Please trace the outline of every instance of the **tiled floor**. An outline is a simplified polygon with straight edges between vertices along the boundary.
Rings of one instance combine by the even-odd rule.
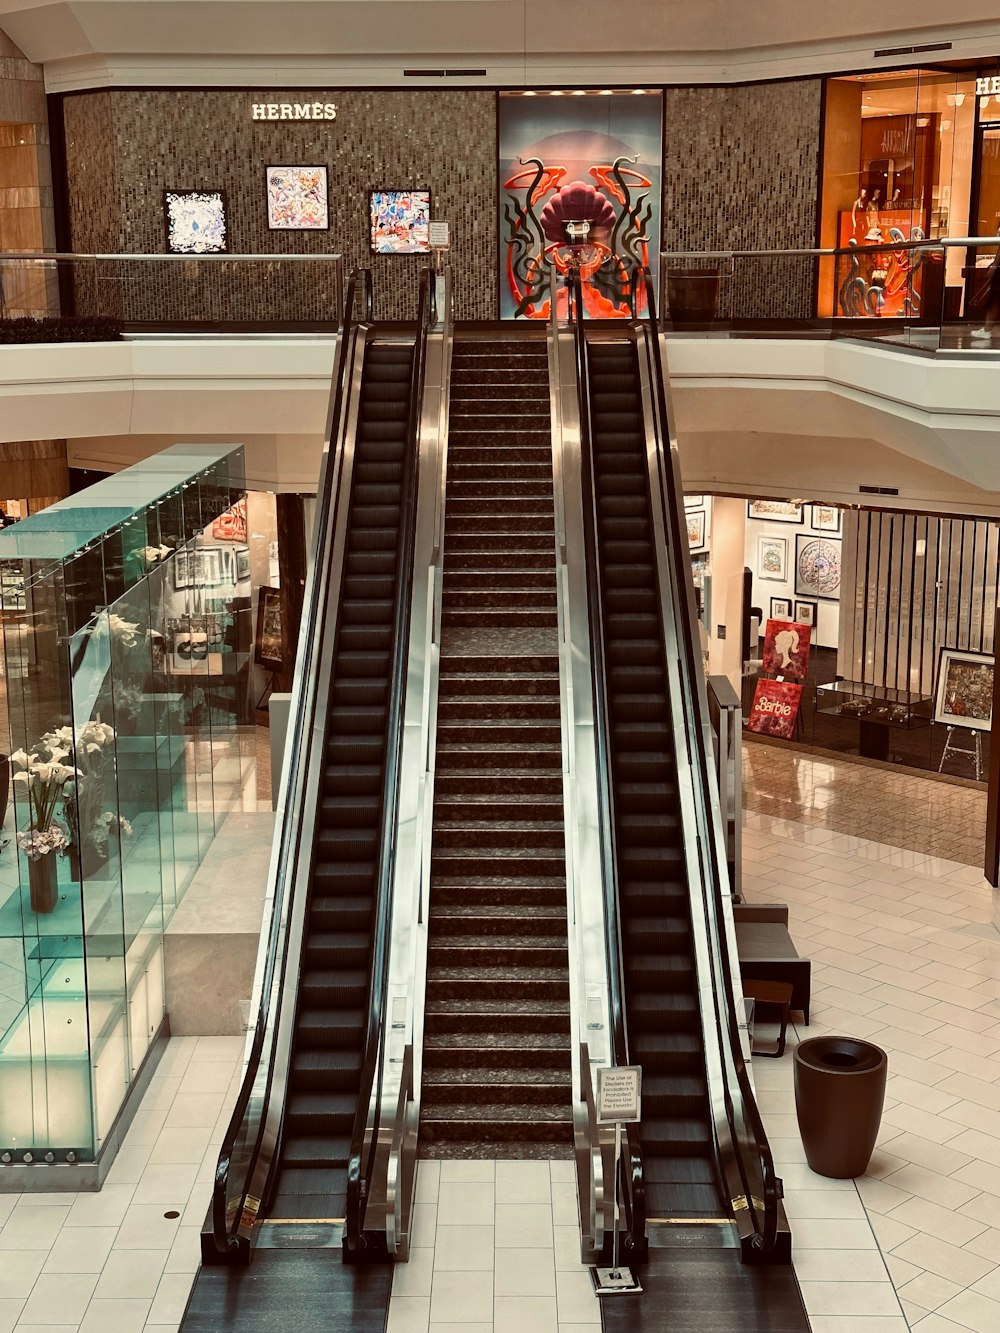
[[[795,1035],[783,1060],[757,1060],[754,1072],[793,1227],[796,1268],[816,1333],[1000,1333],[1000,937],[990,924],[990,892],[976,866],[981,836],[975,791],[762,746],[748,746],[744,890],[749,898],[787,901],[795,943],[813,959],[813,1024]],[[241,1042],[232,1038],[183,1038],[172,1042],[104,1191],[99,1196],[0,1196],[0,1333],[126,1333],[176,1329],[198,1264],[197,1236],[208,1202],[211,1171],[233,1096]],[[572,1163],[427,1163],[420,1168],[411,1263],[395,1273],[389,1333],[508,1333],[584,1333],[597,1328],[600,1312],[579,1258]],[[890,1077],[882,1133],[869,1172],[857,1182],[827,1180],[808,1171],[795,1122],[791,1085],[793,1040],[828,1030],[870,1038],[889,1052]],[[939,854],[949,812],[963,831],[954,861]]]
[[[243,1048],[242,1038],[181,1038],[171,1040],[102,1191],[95,1194],[0,1194],[0,1333],[138,1333],[145,1328],[170,1333],[178,1328],[200,1260],[199,1234],[208,1206],[218,1150],[236,1093]]]

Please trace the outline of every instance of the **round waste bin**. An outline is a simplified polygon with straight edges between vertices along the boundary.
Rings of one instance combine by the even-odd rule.
[[[720,286],[720,270],[715,268],[674,270],[667,273],[667,293],[669,318],[674,326],[710,326],[716,317]]]
[[[874,1148],[880,1124],[887,1074],[887,1055],[880,1047],[855,1038],[831,1035],[807,1039],[798,1046],[794,1055],[794,1081],[796,1113],[808,1164],[815,1173],[834,1178],[852,1178],[864,1174]]]

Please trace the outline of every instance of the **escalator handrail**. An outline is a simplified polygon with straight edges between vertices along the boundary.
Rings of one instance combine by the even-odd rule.
[[[303,607],[288,737],[283,765],[283,784],[288,794],[280,830],[280,842],[276,852],[271,922],[254,1035],[236,1103],[219,1152],[213,1185],[212,1208],[213,1243],[220,1254],[237,1250],[240,1244],[227,1216],[232,1156],[246,1118],[264,1054],[276,974],[283,975],[287,964],[288,936],[281,948],[281,936],[295,890],[301,845],[301,826],[296,816],[305,780],[305,758],[313,728],[317,700],[309,695],[319,651],[321,621],[318,608],[324,599],[325,583],[319,557],[330,515],[338,440],[347,400],[347,381],[353,358],[356,329],[354,312],[359,286],[363,289],[366,311],[371,309],[372,280],[370,270],[356,270],[350,275],[339,338],[337,366],[334,372],[327,434],[317,493],[317,509],[314,527],[316,552]],[[256,1138],[240,1193],[243,1197],[259,1154],[260,1140],[266,1118],[262,1109],[255,1132]],[[272,1049],[267,1075],[267,1092],[261,1103],[264,1108],[269,1100],[274,1054]],[[242,1204],[233,1217],[237,1227],[243,1212]]]
[[[352,1133],[347,1172],[346,1245],[351,1252],[365,1248],[364,1223],[379,1139],[378,1124],[368,1130],[373,1093],[378,1090],[377,1106],[381,1105],[381,1069],[384,1056],[393,888],[400,789],[403,711],[407,673],[416,514],[416,462],[425,371],[427,338],[432,308],[432,274],[426,269],[421,273],[416,335],[407,407],[407,427],[402,483],[403,506],[401,514],[392,643],[394,647],[386,728],[386,753],[375,911],[373,917],[372,969],[357,1112]]]
[[[588,615],[591,644],[591,671],[594,696],[594,722],[598,800],[598,826],[605,912],[611,1053],[615,1066],[630,1065],[622,967],[623,955],[617,874],[613,784],[609,768],[610,742],[610,719],[606,688],[606,667],[604,650],[602,596],[599,571],[597,491],[593,468],[593,451],[590,390],[583,313],[582,279],[576,270],[569,295],[568,314],[573,326],[577,391],[579,402],[581,457],[584,497],[584,536]],[[643,1158],[638,1126],[626,1125],[624,1138],[628,1149],[627,1169],[623,1172],[627,1228],[634,1244],[641,1244],[645,1231],[645,1198]]]
[[[766,1254],[773,1249],[777,1230],[780,1190],[767,1137],[743,1058],[732,981],[733,974],[727,933],[719,913],[727,874],[720,855],[708,797],[712,780],[704,738],[708,736],[707,703],[703,689],[698,689],[700,648],[696,645],[694,627],[697,622],[691,579],[676,577],[676,586],[685,603],[676,619],[688,734],[691,738],[690,755],[695,767],[694,799],[699,823],[699,848],[705,872],[700,879],[715,962],[716,1024],[720,1040],[726,1045],[757,1159],[756,1167],[762,1183],[762,1197],[758,1197],[742,1154],[743,1138],[735,1121],[732,1085],[725,1086],[725,1102],[737,1162],[755,1229],[752,1245]],[[686,568],[689,560],[683,511],[683,493],[676,450],[663,447],[670,437],[667,390],[661,358],[654,286],[648,266],[636,273],[636,280],[644,282],[648,317],[644,322],[653,370],[652,390],[658,423],[657,440],[667,508],[664,527],[669,550],[669,563],[676,572]]]

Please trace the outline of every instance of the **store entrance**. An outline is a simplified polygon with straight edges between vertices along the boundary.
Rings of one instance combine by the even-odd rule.
[[[986,237],[1000,234],[1000,120],[981,120],[977,128],[977,139],[975,147],[975,197],[972,210],[973,235]],[[969,251],[965,269],[966,285],[966,315],[978,320],[984,318],[989,280],[984,270],[988,270],[997,252],[981,247]]]

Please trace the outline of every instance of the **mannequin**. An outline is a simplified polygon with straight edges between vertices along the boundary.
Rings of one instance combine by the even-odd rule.
[[[857,213],[866,211],[866,204],[867,192],[865,188],[861,188],[858,196],[852,206],[851,213],[852,227],[856,229],[857,225]]]

